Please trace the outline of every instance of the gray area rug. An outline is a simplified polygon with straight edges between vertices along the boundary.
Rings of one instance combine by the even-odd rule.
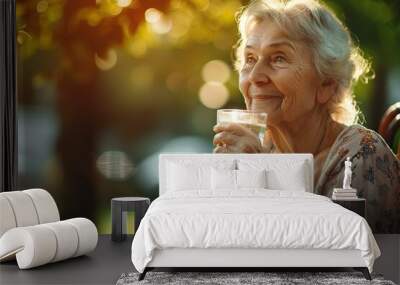
[[[156,284],[158,285],[169,284],[173,285],[196,284],[230,285],[235,284],[269,284],[273,285],[280,284],[284,285],[301,284],[325,284],[329,285],[360,284],[376,284],[395,285],[393,281],[384,280],[382,276],[372,274],[373,281],[366,280],[361,272],[148,272],[144,280],[138,281],[139,273],[132,273],[122,274],[116,284],[118,285],[149,284]]]

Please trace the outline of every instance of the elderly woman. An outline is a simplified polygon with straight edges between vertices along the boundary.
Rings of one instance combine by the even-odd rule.
[[[358,114],[352,91],[354,83],[369,71],[369,65],[353,42],[347,29],[327,7],[314,0],[266,0],[253,2],[242,10],[237,20],[241,38],[236,51],[236,66],[239,73],[239,84],[248,110],[259,111],[268,113],[268,127],[262,145],[256,134],[240,124],[219,124],[215,126],[214,152],[283,153],[312,153],[314,157],[314,177],[315,193],[330,196],[334,187],[342,187],[345,159],[350,156],[352,164],[352,187],[358,189],[358,195],[367,199],[367,219],[374,232],[383,233],[400,233],[400,163],[383,139],[375,132],[357,124]]]

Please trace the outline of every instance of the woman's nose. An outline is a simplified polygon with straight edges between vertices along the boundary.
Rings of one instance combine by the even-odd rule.
[[[248,77],[250,82],[254,84],[261,85],[266,84],[270,82],[270,79],[268,75],[268,67],[261,61],[260,61],[255,64]]]

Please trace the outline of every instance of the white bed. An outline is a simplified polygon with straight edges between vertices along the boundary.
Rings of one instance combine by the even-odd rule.
[[[132,261],[135,267],[141,274],[140,279],[144,278],[145,272],[154,267],[343,267],[361,268],[366,278],[370,278],[374,261],[381,254],[366,220],[354,213],[332,202],[329,198],[313,194],[313,156],[308,154],[165,154],[160,156],[159,165],[160,195],[151,205],[136,232],[132,245]]]

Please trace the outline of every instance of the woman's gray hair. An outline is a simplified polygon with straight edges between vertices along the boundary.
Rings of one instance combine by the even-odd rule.
[[[371,69],[370,63],[364,57],[361,51],[354,43],[348,30],[329,8],[316,0],[256,0],[241,9],[237,14],[237,19],[240,38],[236,46],[235,57],[235,67],[239,72],[242,67],[248,24],[253,21],[271,20],[279,25],[291,38],[305,42],[312,50],[314,65],[321,79],[334,79],[338,85],[337,93],[327,103],[328,111],[334,120],[347,125],[358,123],[360,113],[353,95],[353,85],[361,78],[368,80],[368,74]]]

